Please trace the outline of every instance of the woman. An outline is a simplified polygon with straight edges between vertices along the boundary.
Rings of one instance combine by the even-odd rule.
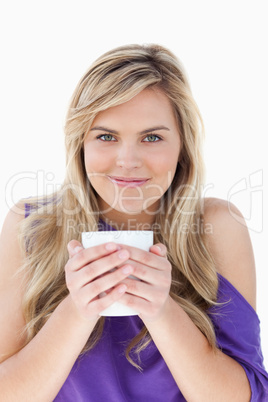
[[[192,400],[203,401],[264,401],[268,396],[268,377],[263,366],[259,336],[259,323],[255,308],[256,301],[254,259],[248,232],[242,216],[234,206],[218,199],[202,199],[201,188],[204,182],[201,146],[202,121],[181,65],[170,51],[158,45],[143,46],[131,45],[118,48],[105,54],[94,63],[78,84],[70,104],[65,125],[67,162],[65,180],[59,192],[45,198],[26,200],[13,208],[6,218],[1,237],[1,357],[0,384],[2,401],[13,401],[177,401]],[[84,249],[81,244],[81,232],[91,230],[154,230],[155,241],[149,252],[112,243]],[[140,316],[100,318],[101,312],[115,301],[133,307]],[[132,273],[141,280],[128,278]]]

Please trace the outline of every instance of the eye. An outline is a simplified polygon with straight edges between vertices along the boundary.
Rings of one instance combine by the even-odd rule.
[[[146,142],[158,142],[162,140],[162,138],[157,135],[151,134],[147,136],[146,136],[144,140]]]
[[[110,142],[115,141],[114,137],[110,134],[102,134],[104,135],[100,135],[96,138],[99,139],[102,141],[106,142]]]

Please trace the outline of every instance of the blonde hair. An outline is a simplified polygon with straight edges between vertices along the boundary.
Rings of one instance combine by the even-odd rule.
[[[181,63],[170,51],[160,45],[130,45],[117,48],[106,53],[95,61],[79,82],[73,94],[67,114],[65,128],[66,162],[66,176],[60,190],[50,196],[27,200],[31,210],[30,216],[21,223],[21,240],[26,254],[24,268],[28,283],[23,302],[23,310],[26,321],[27,343],[33,338],[68,292],[65,282],[64,267],[68,259],[67,244],[72,239],[81,240],[81,231],[98,230],[99,213],[96,194],[89,181],[84,166],[83,141],[97,114],[106,109],[126,102],[146,88],[156,88],[162,90],[170,101],[176,116],[181,137],[182,147],[178,165],[172,184],[161,200],[161,212],[157,216],[155,222],[160,229],[155,234],[155,240],[163,243],[167,246],[169,260],[172,265],[172,282],[170,295],[186,312],[206,337],[211,346],[215,348],[215,332],[206,310],[216,302],[218,280],[213,261],[205,245],[202,228],[203,210],[201,190],[204,179],[204,172],[202,154],[202,143],[203,123]],[[126,351],[127,359],[136,367],[141,367],[130,356],[130,352],[134,347],[137,354],[149,344],[151,337],[145,327],[131,342]],[[100,338],[105,318],[100,318],[84,350],[92,348]]]

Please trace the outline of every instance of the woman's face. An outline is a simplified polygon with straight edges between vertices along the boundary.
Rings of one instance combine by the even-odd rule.
[[[108,109],[99,113],[94,120],[90,130],[85,139],[84,145],[85,165],[88,177],[99,198],[99,205],[101,213],[112,218],[113,213],[118,216],[118,212],[130,216],[147,213],[151,217],[158,211],[160,199],[169,187],[175,174],[180,151],[180,137],[174,114],[168,99],[162,91],[158,90],[146,89],[126,103]]]

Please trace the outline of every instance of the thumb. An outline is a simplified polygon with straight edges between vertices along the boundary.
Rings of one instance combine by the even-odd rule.
[[[67,247],[69,254],[69,258],[71,258],[76,254],[83,250],[82,244],[78,241],[76,240],[72,240],[68,243]]]
[[[158,244],[154,244],[150,249],[150,251],[160,256],[166,257],[167,253],[167,249],[165,245],[161,243],[156,243]]]

